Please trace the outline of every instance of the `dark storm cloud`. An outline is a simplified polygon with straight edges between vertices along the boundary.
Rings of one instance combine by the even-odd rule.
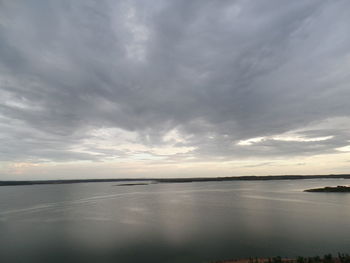
[[[2,144],[0,156],[2,160],[93,160],[126,155],[123,151],[114,151],[93,146],[87,152],[76,152],[73,147],[92,138],[89,130],[103,128],[119,128],[137,134],[137,143],[155,146],[165,145],[164,135],[175,128],[187,140],[176,145],[195,147],[192,153],[195,157],[222,158],[280,155],[307,155],[334,152],[336,148],[347,145],[350,137],[345,126],[301,131],[303,137],[333,136],[330,140],[312,141],[284,141],[269,138],[249,146],[236,145],[242,140],[257,137],[267,137],[301,129],[325,120],[350,115],[348,100],[350,96],[349,79],[350,58],[349,1],[341,1],[171,1],[6,1],[0,1],[0,133]]]

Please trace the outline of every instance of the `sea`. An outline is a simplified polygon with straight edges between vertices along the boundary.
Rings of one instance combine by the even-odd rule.
[[[281,256],[285,257],[308,256],[343,253],[350,253],[350,193],[316,193],[302,192],[306,189],[326,186],[349,185],[350,179],[308,179],[302,180],[249,181],[204,182],[182,183],[150,183],[146,185],[121,185],[117,182],[89,183],[50,185],[5,186],[0,187],[0,262],[47,263],[93,262],[102,263],[108,262],[121,263],[198,263],[240,258]]]

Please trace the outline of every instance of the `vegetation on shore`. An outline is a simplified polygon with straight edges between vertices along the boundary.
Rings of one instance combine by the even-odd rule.
[[[337,257],[333,257],[332,254],[327,254],[322,257],[318,256],[308,257],[304,257],[300,256],[296,258],[283,258],[279,256],[275,257],[267,258],[256,258],[238,259],[224,260],[211,262],[214,263],[350,263],[350,254],[338,253]]]

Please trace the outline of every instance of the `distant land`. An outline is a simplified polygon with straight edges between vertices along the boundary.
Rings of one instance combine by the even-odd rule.
[[[313,179],[350,179],[350,174],[332,174],[328,175],[287,175],[265,176],[245,176],[229,177],[189,178],[146,178],[138,179],[134,178],[112,179],[83,179],[61,180],[37,180],[15,181],[0,181],[0,186],[32,185],[60,184],[90,183],[109,182],[130,182],[132,186],[132,182],[141,182],[164,183],[184,183],[199,182],[232,181],[256,181],[279,180],[290,180]]]
[[[309,189],[303,191],[307,192],[350,192],[350,187],[346,186],[337,186],[335,187],[327,187],[321,188]]]

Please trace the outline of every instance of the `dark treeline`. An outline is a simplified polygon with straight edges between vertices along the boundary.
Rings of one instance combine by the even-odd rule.
[[[253,181],[276,180],[289,180],[312,179],[350,179],[350,174],[333,174],[329,175],[285,175],[263,176],[248,176],[226,177],[222,177],[200,178],[174,178],[154,179],[154,180],[161,183],[177,183],[200,182],[223,181]]]

